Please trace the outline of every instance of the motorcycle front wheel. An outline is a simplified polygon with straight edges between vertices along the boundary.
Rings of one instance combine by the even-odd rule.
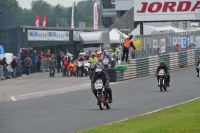
[[[160,79],[160,89],[161,93],[163,91],[162,87],[163,89],[163,79]]]
[[[102,96],[100,95],[98,95],[98,103],[100,110],[103,110],[103,105],[104,107],[102,100]]]

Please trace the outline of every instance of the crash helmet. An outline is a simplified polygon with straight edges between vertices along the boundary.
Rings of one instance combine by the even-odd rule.
[[[93,56],[91,57],[95,57],[95,53],[90,54]]]
[[[79,53],[79,56],[83,56],[83,53]]]
[[[129,39],[132,39],[133,37],[133,35],[131,35],[130,34]]]
[[[102,67],[99,65],[98,65],[95,70],[95,73],[99,75],[99,73],[100,75],[102,71]]]
[[[165,66],[165,65],[164,61],[161,61],[160,64],[160,66]]]

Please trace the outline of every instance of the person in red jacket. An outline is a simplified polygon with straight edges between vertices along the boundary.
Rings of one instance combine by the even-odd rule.
[[[46,54],[46,58],[50,58],[50,54],[51,56],[50,51],[51,50],[47,50]]]
[[[68,58],[66,55],[63,61],[63,66],[65,71],[68,71],[69,67],[69,63]],[[68,72],[67,75],[68,77]]]

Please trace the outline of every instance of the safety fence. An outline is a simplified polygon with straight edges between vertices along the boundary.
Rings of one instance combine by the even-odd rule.
[[[117,81],[127,80],[130,79],[142,77],[149,76],[154,74],[158,66],[160,61],[164,61],[167,66],[172,70],[176,69],[190,66],[194,66],[196,63],[200,54],[200,49],[194,49],[190,50],[184,51],[179,52],[166,54],[154,56],[146,57],[147,58],[132,59],[130,60],[130,64],[128,64],[128,70],[127,70],[123,72],[117,73]]]
[[[1,80],[5,79],[3,73],[3,66],[0,66],[0,78]]]
[[[197,48],[200,48],[200,31],[189,31],[185,32],[177,32],[179,33],[172,32],[154,33],[156,34],[152,33],[151,35],[145,35],[135,36],[135,40],[141,40],[141,50],[136,52],[132,54],[132,59],[143,58],[150,56],[166,54],[177,52],[185,51]]]
[[[43,58],[45,59],[41,59],[40,64],[40,71],[44,72],[49,71],[49,62],[50,58]]]

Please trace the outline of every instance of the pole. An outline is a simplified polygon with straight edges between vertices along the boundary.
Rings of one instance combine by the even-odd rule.
[[[140,35],[143,35],[143,22],[140,22]]]

